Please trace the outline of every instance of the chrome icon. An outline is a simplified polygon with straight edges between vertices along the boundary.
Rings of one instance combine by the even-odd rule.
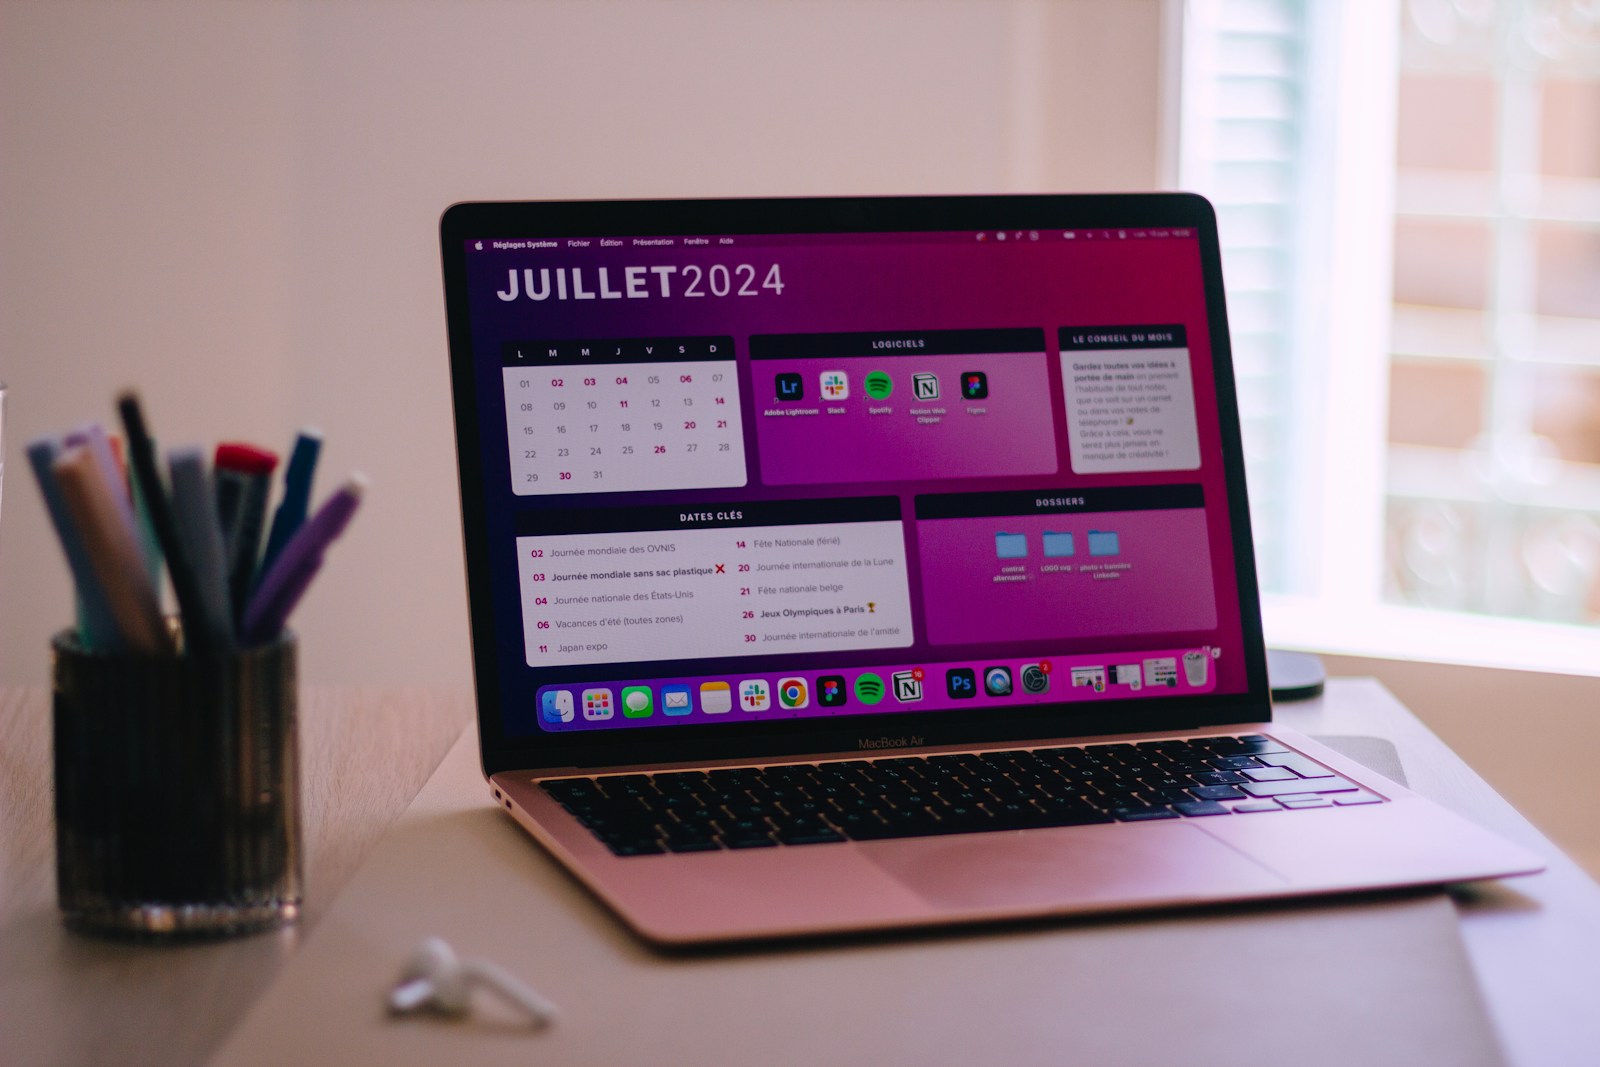
[[[778,699],[781,707],[787,709],[799,709],[807,707],[810,703],[808,686],[806,680],[798,677],[787,677],[779,680],[777,689]]]

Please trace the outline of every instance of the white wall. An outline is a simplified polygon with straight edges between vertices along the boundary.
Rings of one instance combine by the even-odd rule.
[[[467,686],[469,665],[436,225],[443,207],[460,199],[1134,189],[1154,186],[1160,167],[1161,0],[517,3],[6,3],[0,4],[0,378],[11,384],[11,476],[0,534],[0,684],[45,679],[47,635],[70,619],[69,583],[20,452],[25,438],[110,415],[115,390],[137,383],[163,442],[245,439],[282,449],[298,424],[319,424],[327,436],[321,487],[354,467],[373,477],[371,497],[297,618],[308,680]]]

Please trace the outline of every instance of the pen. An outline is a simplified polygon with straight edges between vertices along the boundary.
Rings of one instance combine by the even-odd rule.
[[[355,512],[368,485],[367,478],[355,473],[293,536],[255,590],[246,613],[243,634],[245,643],[253,644],[275,638],[320,567],[328,546],[343,532]]]
[[[145,563],[145,567],[153,586],[159,591],[162,586],[163,554],[154,527],[149,506],[144,494],[140,480],[131,470],[127,470],[127,481],[132,504],[137,537]],[[112,437],[113,448],[121,448],[122,438]]]
[[[125,470],[117,458],[103,425],[93,423],[66,434],[65,445],[69,448],[80,445],[87,446],[100,470],[119,512],[132,529],[135,522],[126,480]]]
[[[166,561],[184,627],[186,648],[199,654],[209,651],[205,646],[206,635],[201,622],[203,615],[198,588],[178,535],[168,496],[161,480],[154,449],[137,396],[130,391],[119,396],[118,408],[125,430],[132,467]]]
[[[271,474],[279,462],[276,454],[247,444],[225,443],[217,445],[215,465],[219,482],[225,473],[244,479],[244,488],[234,526],[231,532],[225,527],[229,569],[229,586],[236,627],[242,623],[254,574],[264,526]]]
[[[284,494],[274,515],[265,550],[256,573],[256,586],[258,590],[281,551],[306,519],[312,490],[312,482],[322,443],[321,431],[307,427],[298,434],[285,471]]]
[[[82,539],[87,558],[106,595],[111,614],[125,643],[135,651],[152,654],[170,651],[171,646],[162,621],[158,598],[148,579],[133,531],[123,520],[111,491],[90,449],[80,445],[64,452],[52,465],[63,498]]]
[[[233,627],[227,587],[226,563],[221,532],[200,448],[188,447],[172,450],[168,460],[172,490],[172,508],[178,534],[193,572],[200,610],[198,625],[204,629],[206,647],[216,650],[228,649],[233,643]],[[196,621],[186,618],[186,624]]]
[[[53,467],[61,452],[61,446],[51,438],[41,438],[28,443],[26,451],[45,502],[47,511],[61,543],[76,587],[79,612],[78,627],[80,641],[88,651],[114,651],[123,648],[123,643],[101,584],[90,563],[82,537],[62,495]]]
[[[229,470],[216,463],[212,481],[215,511],[222,537],[225,560],[232,560],[238,535],[243,502],[248,483],[247,478],[238,471]]]

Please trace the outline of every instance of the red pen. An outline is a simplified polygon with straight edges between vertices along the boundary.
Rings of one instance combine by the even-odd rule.
[[[214,462],[217,482],[217,501],[226,547],[230,598],[236,627],[242,622],[251,582],[256,567],[265,520],[271,475],[279,460],[275,453],[249,444],[229,442],[217,445]]]

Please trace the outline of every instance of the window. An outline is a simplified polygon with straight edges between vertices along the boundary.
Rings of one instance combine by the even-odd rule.
[[[1600,248],[1600,4],[1505,0],[1497,4],[1410,0],[1403,7],[1398,92],[1398,130],[1385,599],[1402,603],[1591,625],[1600,619]]]
[[[1600,350],[1600,4],[1592,0],[1390,0],[1354,5],[1322,0],[1191,0],[1184,4],[1179,183],[1210,196],[1218,208],[1269,642],[1296,646],[1600,673]]]

